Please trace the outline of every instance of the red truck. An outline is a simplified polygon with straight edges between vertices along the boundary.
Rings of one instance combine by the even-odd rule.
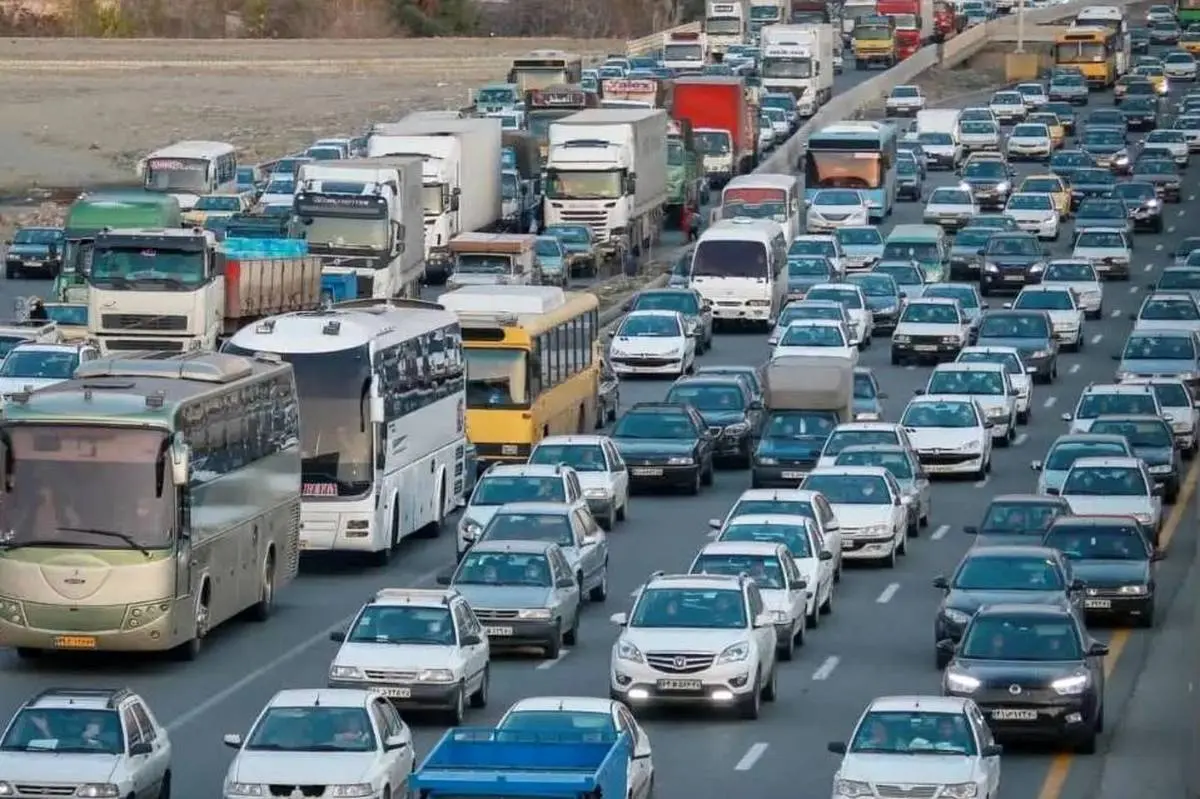
[[[897,59],[901,60],[911,57],[933,38],[934,13],[933,0],[877,0],[877,13],[891,17],[894,21]]]
[[[670,114],[674,120],[690,122],[696,147],[702,156],[705,173],[713,187],[721,186],[733,177],[750,172],[756,163],[757,135],[756,111],[743,78],[727,76],[684,76],[676,79]]]
[[[831,22],[828,4],[823,0],[791,0],[789,18],[787,22],[791,24],[827,24]]]
[[[956,6],[949,0],[935,0],[934,7],[934,39],[943,43],[959,33],[959,17]]]

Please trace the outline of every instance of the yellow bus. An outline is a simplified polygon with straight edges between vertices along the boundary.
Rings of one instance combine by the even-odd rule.
[[[1118,33],[1110,29],[1097,27],[1073,27],[1056,37],[1054,54],[1056,65],[1077,67],[1085,77],[1090,87],[1107,89],[1113,85],[1117,77],[1117,57],[1120,50]]]
[[[459,315],[467,375],[466,394],[466,434],[476,450],[479,464],[485,467],[495,462],[525,462],[533,446],[546,436],[589,432],[597,426],[600,378],[599,322],[598,299],[592,294],[545,286],[494,285],[465,287],[442,295],[438,303]]]

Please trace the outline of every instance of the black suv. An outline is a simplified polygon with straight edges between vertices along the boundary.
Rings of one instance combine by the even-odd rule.
[[[1162,213],[1162,204],[1158,197],[1156,189],[1152,183],[1141,181],[1120,182],[1114,189],[1114,196],[1124,201],[1129,209],[1129,215],[1134,225],[1134,230],[1162,233],[1164,228]]]
[[[691,494],[699,494],[702,485],[711,485],[714,478],[713,451],[713,437],[700,413],[690,405],[661,402],[634,403],[615,423],[611,437],[629,468],[630,488],[660,487],[681,488]]]

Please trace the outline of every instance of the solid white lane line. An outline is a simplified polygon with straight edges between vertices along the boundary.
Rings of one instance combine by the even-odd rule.
[[[734,771],[750,771],[768,748],[768,744],[763,742],[759,742],[751,745],[742,758],[738,762],[735,767]]]
[[[570,653],[571,650],[565,648],[560,650],[559,654],[556,658],[549,660],[545,660],[539,663],[536,667],[537,670],[547,670],[553,667]]]
[[[986,474],[984,478],[974,483],[974,488],[985,488],[988,484],[991,476]]]
[[[1013,441],[1013,446],[1019,446],[1025,443],[1028,439],[1028,433],[1022,432],[1017,435]]]
[[[940,540],[946,536],[951,529],[949,525],[939,525],[931,536],[931,540]]]
[[[1068,370],[1069,374],[1076,374],[1080,370],[1081,366],[1079,363],[1073,363]]]
[[[1052,396],[1047,397],[1043,404],[1043,407],[1048,409],[1053,407],[1057,401],[1057,397],[1052,395]]]
[[[894,582],[887,585],[879,595],[875,601],[879,604],[887,604],[893,598],[900,588],[900,584],[895,582]]]
[[[827,680],[841,660],[836,656],[829,656],[813,674],[811,679],[819,681]]]

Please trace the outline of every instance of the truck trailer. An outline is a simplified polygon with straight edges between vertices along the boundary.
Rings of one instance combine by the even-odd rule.
[[[797,25],[773,25],[763,29],[761,38],[762,62],[760,68],[764,88],[771,91],[789,92],[795,96],[801,115],[811,117],[832,98],[834,78],[834,30],[831,25],[806,23]]]
[[[692,126],[698,150],[702,153],[704,168],[710,184],[716,189],[734,176],[747,173],[755,166],[757,151],[757,130],[756,113],[744,78],[724,76],[685,76],[676,80],[671,116],[678,121],[687,120]]]

